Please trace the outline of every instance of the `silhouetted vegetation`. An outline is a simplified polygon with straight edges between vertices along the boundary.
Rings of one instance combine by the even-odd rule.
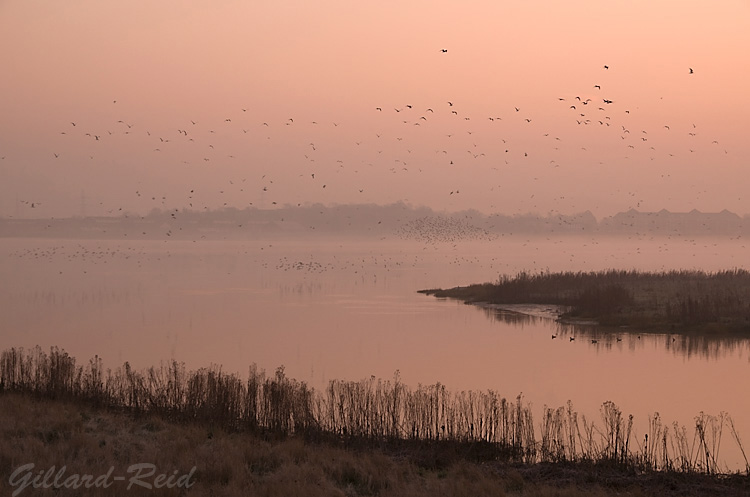
[[[495,283],[478,284],[444,290],[424,290],[420,292],[439,297],[455,298],[474,303],[511,304],[530,303],[568,306],[568,311],[561,315],[561,319],[595,319],[599,324],[613,326],[636,326],[644,329],[693,330],[720,332],[750,333],[750,271],[735,269],[710,273],[684,270],[655,273],[636,271],[565,272],[559,273],[542,272],[534,274],[522,272],[513,277],[503,276]]]
[[[270,376],[252,366],[246,381],[215,366],[187,372],[184,365],[175,362],[135,372],[128,363],[115,370],[105,370],[98,356],[81,366],[65,352],[53,347],[48,355],[38,347],[30,351],[9,348],[0,355],[0,393],[19,392],[43,398],[84,401],[95,406],[123,410],[136,415],[157,415],[170,421],[198,423],[228,431],[246,431],[277,439],[293,435],[309,439],[365,447],[372,445],[398,447],[408,444],[423,454],[422,465],[435,468],[460,458],[524,463],[565,462],[603,463],[640,470],[667,470],[684,472],[721,473],[719,451],[722,430],[728,427],[741,450],[743,446],[728,415],[696,417],[695,435],[691,438],[684,426],[669,430],[655,414],[644,442],[632,440],[633,416],[626,417],[611,401],[601,405],[601,426],[577,413],[571,405],[555,409],[545,407],[538,429],[535,425],[531,409],[520,396],[510,402],[492,390],[451,392],[440,384],[410,388],[395,375],[393,380],[331,381],[325,390],[319,393],[302,382],[288,378],[280,367]]]
[[[283,496],[391,496],[430,497],[437,495],[472,497],[480,495],[530,497],[641,497],[645,495],[692,497],[745,497],[750,494],[750,478],[743,475],[714,475],[668,471],[639,472],[625,466],[606,463],[569,462],[528,464],[493,461],[482,449],[491,444],[419,442],[405,440],[379,444],[312,443],[297,435],[275,440],[254,432],[229,432],[204,423],[173,422],[156,415],[135,416],[112,409],[98,408],[79,400],[50,400],[26,394],[6,392],[0,396],[0,489],[0,495],[10,495],[21,487],[9,476],[23,464],[34,462],[34,475],[54,466],[56,472],[65,466],[65,477],[77,472],[95,475],[105,474],[113,467],[114,473],[129,476],[126,468],[137,462],[155,463],[157,473],[185,475],[193,469],[189,490],[160,488],[147,491],[127,490],[128,481],[115,482],[108,488],[27,488],[18,495],[101,496],[135,494],[244,497],[250,495]]]

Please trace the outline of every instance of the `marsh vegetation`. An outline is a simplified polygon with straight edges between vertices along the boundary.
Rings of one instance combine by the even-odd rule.
[[[645,331],[698,331],[714,333],[750,334],[750,271],[734,269],[709,273],[695,270],[656,272],[613,270],[593,272],[543,272],[535,273],[521,272],[513,276],[502,276],[494,283],[475,284],[443,290],[439,289],[421,290],[421,292],[435,297],[459,299],[469,303],[514,304],[540,304],[566,306],[567,311],[560,315],[561,321],[594,320],[602,326],[624,326],[637,327]]]
[[[65,352],[53,347],[47,354],[38,347],[32,350],[8,349],[0,357],[0,394],[21,393],[44,399],[78,401],[94,407],[121,411],[138,416],[156,416],[169,422],[199,424],[210,430],[246,432],[273,439],[296,437],[315,443],[331,443],[357,448],[405,448],[419,455],[420,464],[438,468],[462,459],[520,464],[565,463],[608,465],[636,472],[659,471],[708,474],[730,473],[722,463],[720,452],[722,436],[729,437],[742,453],[748,475],[750,467],[739,436],[729,415],[697,415],[694,428],[666,423],[655,413],[649,420],[648,433],[635,437],[632,418],[611,402],[602,403],[599,419],[590,419],[577,412],[571,403],[559,408],[544,407],[541,419],[535,420],[530,406],[519,396],[509,401],[493,390],[451,392],[440,384],[412,388],[401,382],[397,373],[392,380],[370,378],[359,381],[333,380],[322,392],[310,388],[304,383],[287,377],[282,367],[269,375],[253,366],[246,379],[215,366],[188,372],[183,364],[172,362],[137,372],[126,363],[118,369],[105,369],[98,356],[81,366]]]
[[[189,492],[166,488],[141,492],[155,495],[228,496],[264,495],[273,496],[396,496],[431,497],[436,495],[471,496],[605,497],[618,496],[744,497],[750,490],[750,479],[739,475],[718,477],[696,473],[656,472],[640,473],[608,464],[548,463],[533,465],[471,460],[469,450],[462,453],[445,449],[441,452],[406,441],[402,445],[384,444],[377,447],[344,446],[340,443],[312,443],[297,435],[280,439],[249,432],[233,432],[203,423],[178,423],[156,415],[131,413],[95,407],[84,401],[41,398],[26,394],[4,392],[0,397],[0,488],[0,495],[10,495],[20,487],[11,485],[8,476],[22,464],[33,462],[36,470],[66,465],[68,475],[75,473],[104,474],[113,466],[115,474],[124,474],[131,463],[146,462],[154,464],[158,472],[186,474],[194,467]],[[63,496],[81,496],[81,489],[28,488],[18,495]],[[86,496],[108,496],[118,491],[135,495],[138,490],[125,491],[128,482],[115,482],[111,488],[92,488],[85,491]]]

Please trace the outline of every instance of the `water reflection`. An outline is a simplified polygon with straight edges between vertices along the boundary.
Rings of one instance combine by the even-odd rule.
[[[558,306],[477,304],[478,309],[491,321],[520,328],[527,326],[537,327],[543,324],[554,323],[554,331],[551,335],[552,339],[558,339],[571,342],[575,341],[588,343],[596,349],[636,351],[640,348],[651,347],[661,348],[677,356],[683,356],[688,359],[697,358],[716,360],[736,355],[740,357],[746,355],[750,363],[750,336],[730,334],[686,334],[645,332],[625,327],[615,329],[588,323],[573,323],[557,321],[557,317],[566,309]]]
[[[518,309],[514,309],[509,306],[480,305],[479,307],[483,312],[491,321],[511,325],[522,328],[525,326],[536,326],[548,322],[554,318],[547,316],[541,316],[523,312]]]
[[[725,358],[735,355],[750,355],[750,337],[727,334],[718,335],[704,334],[648,333],[628,328],[621,328],[615,329],[591,325],[564,323],[556,322],[559,336],[575,339],[579,337],[595,345],[610,349],[614,347],[623,348],[634,351],[640,348],[651,347],[657,347],[665,350],[677,356],[683,356],[688,359],[697,358],[716,360]]]
[[[688,426],[697,412],[731,412],[742,433],[750,433],[748,382],[748,342],[740,338],[716,340],[711,337],[641,334],[627,329],[611,331],[556,323],[558,308],[542,306],[473,307],[416,293],[420,289],[466,285],[533,268],[539,259],[551,270],[592,270],[639,263],[622,239],[586,252],[585,239],[540,242],[532,254],[525,238],[462,246],[426,247],[422,244],[369,240],[358,242],[200,242],[83,242],[0,239],[0,335],[0,348],[60,346],[81,359],[98,355],[113,366],[128,361],[135,367],[148,367],[173,358],[193,368],[220,363],[226,371],[243,373],[252,362],[269,371],[283,364],[289,376],[321,389],[333,378],[388,377],[399,369],[406,385],[444,383],[454,391],[492,389],[512,397],[520,392],[537,407],[574,401],[589,418],[597,417],[603,401],[612,400],[643,421],[654,411]],[[651,250],[651,257],[638,268],[659,269],[666,264],[684,266],[689,262],[661,254],[656,243],[637,242],[642,253]],[[745,249],[732,245],[726,250],[738,260]],[[614,261],[606,255],[615,253],[622,257]]]

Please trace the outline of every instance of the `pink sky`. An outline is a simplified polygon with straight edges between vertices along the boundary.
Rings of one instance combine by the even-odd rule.
[[[269,207],[274,204],[367,202],[383,204],[399,201],[453,211],[471,207],[486,212],[577,212],[588,209],[599,217],[623,210],[727,210],[750,214],[747,201],[750,115],[749,2],[620,1],[516,2],[185,1],[5,0],[0,9],[0,216],[41,217],[148,211],[153,208]]]

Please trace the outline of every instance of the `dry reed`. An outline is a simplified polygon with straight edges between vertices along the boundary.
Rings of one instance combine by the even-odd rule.
[[[323,392],[318,392],[301,382],[287,377],[282,366],[271,377],[255,366],[251,367],[246,381],[215,366],[187,372],[184,365],[174,361],[137,372],[127,363],[115,370],[104,370],[101,359],[96,357],[81,366],[64,351],[53,347],[47,354],[38,347],[31,350],[12,348],[0,354],[0,392],[20,392],[43,398],[85,401],[97,406],[162,417],[176,422],[196,422],[227,431],[247,431],[280,438],[292,435],[365,444],[414,442],[429,447],[462,447],[484,458],[520,463],[569,462],[607,463],[642,470],[661,470],[714,474],[722,472],[719,457],[723,428],[729,426],[734,440],[745,455],[739,436],[730,417],[724,413],[718,416],[698,415],[693,438],[685,427],[675,424],[671,431],[664,426],[658,413],[652,416],[642,445],[631,443],[633,416],[626,417],[613,402],[602,404],[600,427],[577,413],[569,401],[566,407],[554,409],[545,407],[538,428],[534,422],[531,407],[519,396],[511,402],[491,390],[451,392],[439,383],[412,389],[402,383],[397,373],[392,380],[371,378],[357,382],[332,380]]]

